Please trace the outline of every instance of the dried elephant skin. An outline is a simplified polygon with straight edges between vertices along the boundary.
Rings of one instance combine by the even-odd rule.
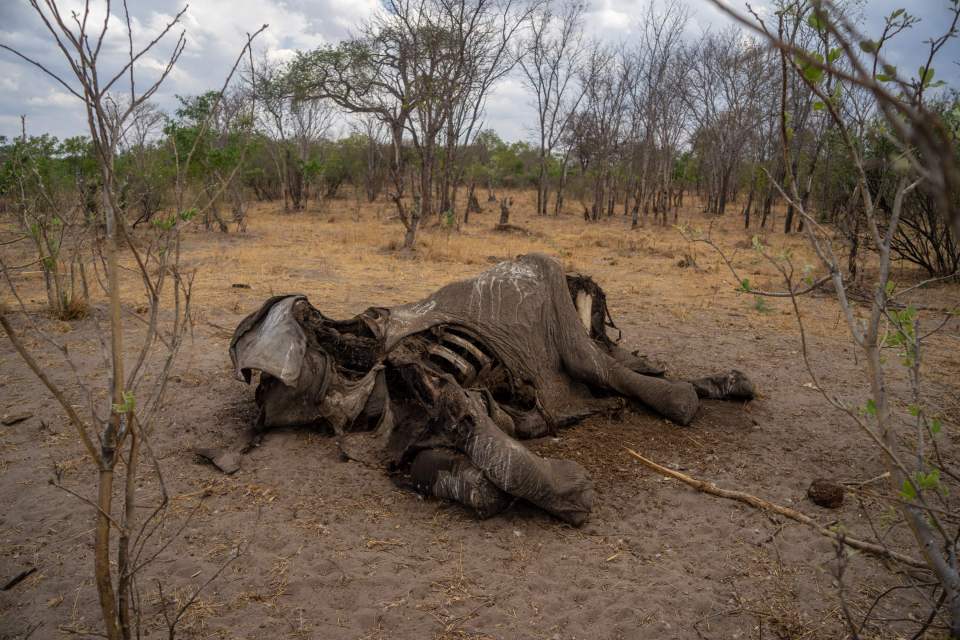
[[[518,440],[545,435],[592,414],[635,401],[680,424],[689,424],[698,408],[699,397],[749,399],[755,394],[752,383],[739,371],[689,382],[665,380],[662,369],[620,348],[606,331],[615,327],[607,311],[604,291],[586,275],[565,274],[558,261],[533,253],[501,263],[474,278],[447,285],[422,301],[389,309],[373,307],[346,322],[329,319],[300,295],[274,297],[238,325],[229,349],[237,377],[249,383],[252,370],[261,372],[256,398],[260,410],[258,428],[307,424],[330,427],[340,438],[341,447],[349,456],[382,465],[425,493],[461,502],[486,518],[505,508],[513,498],[521,498],[577,526],[589,517],[594,495],[589,474],[575,461],[544,459],[527,450]]]

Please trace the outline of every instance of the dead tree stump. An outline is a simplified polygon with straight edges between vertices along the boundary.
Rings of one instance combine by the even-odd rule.
[[[498,226],[505,226],[509,224],[510,208],[512,204],[512,199],[508,198],[503,198],[500,204],[500,212],[501,210]]]

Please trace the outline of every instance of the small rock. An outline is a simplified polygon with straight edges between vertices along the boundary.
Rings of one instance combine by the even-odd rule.
[[[813,481],[808,489],[807,494],[812,501],[819,506],[832,509],[838,508],[842,505],[844,497],[844,490],[842,486],[835,482],[825,479],[818,479]]]
[[[194,453],[198,456],[208,461],[224,473],[229,475],[234,473],[240,469],[240,456],[236,451],[217,449],[195,449]]]
[[[24,412],[22,413],[4,415],[0,421],[3,425],[8,426],[14,425],[30,418],[34,415],[30,412]]]

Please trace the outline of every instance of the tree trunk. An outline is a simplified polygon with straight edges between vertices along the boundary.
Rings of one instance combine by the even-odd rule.
[[[564,199],[564,190],[566,185],[568,160],[567,156],[564,156],[561,169],[561,174],[556,193],[555,216],[559,216],[562,210]]]
[[[537,216],[545,216],[547,211],[547,190],[548,188],[546,178],[546,159],[543,148],[541,146],[539,161],[539,169],[537,185]]]
[[[755,192],[755,181],[751,179],[751,184],[746,205],[743,210],[744,222],[744,228],[749,230],[751,213]]]
[[[121,410],[124,406],[123,330],[118,268],[119,221],[111,199],[113,174],[112,167],[103,171],[103,202],[107,233],[106,239],[108,275],[111,340],[110,345],[111,356],[112,408],[108,423],[104,429],[101,444],[98,496],[98,510],[94,552],[95,578],[106,632],[109,640],[121,640],[121,631],[118,623],[117,596],[114,592],[110,562],[110,542],[111,524],[109,515],[112,511],[113,483],[113,470],[116,452],[116,440],[121,428]]]
[[[788,203],[784,224],[784,233],[787,234],[791,233],[792,231],[794,212],[794,208],[792,203]]]

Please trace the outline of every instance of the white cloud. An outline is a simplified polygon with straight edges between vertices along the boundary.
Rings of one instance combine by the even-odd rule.
[[[32,96],[27,99],[27,104],[34,107],[49,107],[72,108],[78,108],[82,105],[77,97],[65,91],[59,91],[51,88],[46,95],[40,96]]]

